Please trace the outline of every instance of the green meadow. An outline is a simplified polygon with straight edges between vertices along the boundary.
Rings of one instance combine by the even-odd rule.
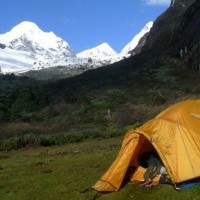
[[[98,193],[92,190],[82,193],[86,189],[93,185],[103,174],[115,158],[120,148],[122,137],[117,137],[113,138],[100,140],[94,139],[83,141],[85,142],[70,144],[61,146],[45,147],[33,149],[23,149],[6,152],[0,152],[0,192],[1,200],[92,200]],[[200,199],[199,193],[200,189],[200,185],[193,186],[192,188],[186,189],[179,191],[174,190],[172,186],[168,185],[159,185],[158,187],[150,189],[140,187],[135,183],[128,183],[118,192],[100,195],[97,199],[108,200],[121,200],[136,199],[141,200],[152,199],[159,200],[171,200],[175,199],[180,200],[196,200]]]

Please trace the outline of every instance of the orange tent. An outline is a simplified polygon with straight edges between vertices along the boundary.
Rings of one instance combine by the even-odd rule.
[[[97,191],[105,192],[118,191],[120,188],[127,172],[130,167],[134,167],[136,170],[139,165],[138,160],[144,152],[154,149],[159,155],[173,182],[178,183],[199,177],[200,177],[200,100],[187,100],[171,106],[159,114],[153,119],[147,122],[138,128],[137,129],[133,129],[127,132],[124,138],[121,149],[118,156],[107,171],[93,187]]]

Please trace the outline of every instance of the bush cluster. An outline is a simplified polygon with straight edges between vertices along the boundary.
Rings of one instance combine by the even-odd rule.
[[[8,90],[0,90],[0,121],[3,122],[24,121],[22,122],[41,121],[41,120],[34,112],[40,109],[46,105],[47,105],[48,101],[47,97],[44,94],[39,86],[33,85],[26,85],[22,86],[18,86],[11,88],[6,89]]]
[[[15,149],[26,148],[30,148],[42,146],[46,147],[47,146],[58,145],[62,145],[71,143],[80,142],[81,141],[81,137],[78,135],[71,134],[49,135],[36,135],[31,133],[29,134],[24,135],[8,138],[0,141],[0,150],[5,151],[9,151]]]
[[[125,128],[122,129],[111,127],[103,131],[98,130],[82,131],[72,131],[68,133],[64,133],[56,135],[37,135],[32,133],[8,138],[4,139],[0,141],[0,150],[3,151],[8,151],[16,149],[25,148],[31,148],[43,146],[44,147],[56,145],[65,145],[71,143],[77,143],[85,139],[95,139],[97,138],[102,139],[120,136],[121,135],[123,135],[126,130]]]

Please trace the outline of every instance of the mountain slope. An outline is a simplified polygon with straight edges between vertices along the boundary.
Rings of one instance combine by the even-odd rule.
[[[30,67],[33,63],[34,61],[35,60],[31,58],[31,53],[23,51],[18,50],[14,50],[7,48],[9,49],[1,49],[0,47],[0,68],[3,73],[7,72],[11,73],[12,72],[26,70],[30,69]]]
[[[121,53],[128,53],[136,48],[136,47],[139,43],[139,42],[144,35],[149,32],[153,25],[153,22],[151,21],[149,22],[148,22],[138,34],[136,34],[134,38],[122,49]]]

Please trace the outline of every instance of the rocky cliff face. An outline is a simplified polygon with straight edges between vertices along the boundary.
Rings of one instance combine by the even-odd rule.
[[[178,43],[181,43],[182,39],[184,40],[188,40],[187,37],[195,37],[190,33],[191,27],[193,30],[195,26],[195,32],[197,28],[198,30],[198,24],[194,25],[191,24],[193,23],[197,23],[197,21],[199,21],[192,18],[197,18],[200,1],[194,0],[172,0],[171,2],[171,6],[160,16],[155,20],[154,25],[149,33],[147,37],[145,46],[143,47],[143,51],[150,50],[148,49],[153,49],[154,51],[167,53],[171,54],[172,53],[177,52],[181,45]],[[186,28],[188,30],[185,32]],[[194,21],[196,22],[191,22]],[[181,40],[179,39],[182,38]]]
[[[174,31],[176,27],[177,22],[180,20],[180,16],[182,11],[183,10],[178,7],[170,7],[161,15],[155,20],[154,25],[148,35],[146,39],[146,43],[142,51],[146,51],[152,49],[159,52],[164,51],[166,52],[169,51],[170,43],[172,39]]]
[[[200,0],[195,0],[197,1],[192,1],[192,2],[185,11],[181,18],[180,23],[178,24],[174,33],[172,44],[174,47],[174,54],[176,57],[180,57],[183,61],[183,62],[187,64],[188,68],[193,69],[200,70],[200,18]]]
[[[187,6],[189,2],[190,4],[191,0],[190,1],[188,0],[171,0],[170,8],[171,7],[176,7],[183,8]]]

